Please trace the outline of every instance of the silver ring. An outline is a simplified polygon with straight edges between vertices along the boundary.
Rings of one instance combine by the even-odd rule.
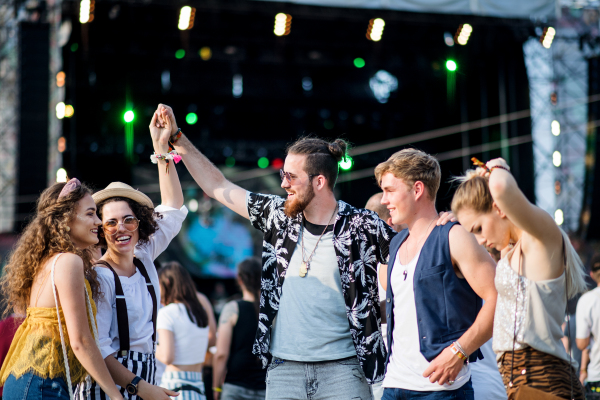
[[[451,385],[456,381],[453,380],[448,380],[448,384]]]

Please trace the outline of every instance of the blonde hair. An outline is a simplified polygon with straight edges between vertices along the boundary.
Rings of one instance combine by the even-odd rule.
[[[375,170],[375,174],[378,184],[381,185],[381,178],[387,173],[391,173],[397,178],[402,180],[406,184],[412,186],[416,181],[421,181],[427,189],[430,200],[435,200],[440,185],[441,177],[441,171],[439,163],[436,158],[418,149],[408,148],[395,153],[386,161],[378,165]]]
[[[468,209],[480,213],[488,213],[492,211],[494,201],[489,188],[489,179],[481,176],[478,170],[468,170],[464,176],[454,178],[454,181],[461,182],[454,195],[451,206],[452,211],[456,216],[461,209]],[[567,284],[567,297],[571,298],[578,294],[586,291],[587,287],[585,281],[585,273],[582,261],[572,245],[568,235],[558,226],[563,238],[564,248],[565,256],[564,254]]]

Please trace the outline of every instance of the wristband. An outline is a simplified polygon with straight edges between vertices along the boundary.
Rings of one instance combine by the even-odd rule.
[[[214,387],[211,389],[215,392],[221,393],[223,391],[221,387]]]
[[[457,355],[461,360],[466,361],[467,359],[467,357],[462,350],[461,351],[457,345],[457,342],[453,342],[450,347],[451,350],[453,354]]]
[[[489,169],[489,173],[491,174],[491,172],[495,169],[502,169],[510,173],[510,169],[503,166],[497,165],[495,166],[494,166]]]
[[[170,145],[175,145],[175,143],[179,140],[182,135],[182,131],[181,128],[178,128],[177,132],[174,134],[170,136],[169,141],[172,144]]]

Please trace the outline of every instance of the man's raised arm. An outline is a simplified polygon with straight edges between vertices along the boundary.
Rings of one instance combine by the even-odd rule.
[[[193,145],[183,133],[180,138],[174,143],[174,148],[181,157],[191,175],[203,191],[209,196],[213,198],[243,217],[249,219],[249,216],[246,204],[246,199],[247,191],[227,180],[220,170]],[[167,118],[171,118],[172,128],[171,135],[177,133],[178,129],[172,108],[163,104],[159,104],[157,112],[162,116],[162,122]]]

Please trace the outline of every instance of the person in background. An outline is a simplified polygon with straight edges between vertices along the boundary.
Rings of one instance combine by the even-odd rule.
[[[550,215],[528,201],[512,175],[509,167],[503,159],[499,158],[484,164],[476,161],[480,169],[467,171],[455,193],[452,202],[452,210],[466,230],[473,233],[481,245],[493,247],[502,252],[502,257],[496,268],[495,282],[498,293],[496,312],[494,316],[493,346],[509,399],[516,397],[533,396],[527,392],[542,392],[569,399],[584,399],[583,390],[570,359],[561,340],[563,334],[561,326],[564,320],[567,300],[584,291],[586,287],[582,263],[564,231],[560,229]]]
[[[208,347],[214,344],[210,340],[211,335],[214,343],[214,331],[210,334],[209,320],[208,316],[212,311],[212,307],[208,308],[200,302],[191,275],[177,262],[165,263],[159,271],[159,278],[162,307],[159,311],[157,320],[158,342],[156,353],[156,357],[166,365],[160,385],[165,388],[182,393],[181,400],[206,400],[204,385],[202,378],[202,367]]]
[[[2,365],[8,353],[11,344],[15,334],[18,328],[23,321],[24,317],[19,315],[15,313],[11,313],[8,317],[0,321],[0,366]],[[0,386],[0,400],[2,399],[3,390],[3,386]]]
[[[264,400],[266,393],[266,371],[262,369],[262,362],[252,352],[255,334],[258,327],[258,319],[261,279],[261,260],[253,257],[244,260],[237,266],[237,281],[242,291],[243,296],[241,300],[228,302],[220,314],[217,341],[217,351],[214,358],[213,367],[213,388],[214,400]]]
[[[580,374],[580,381],[585,384],[585,389],[587,394],[600,393],[600,255],[595,255],[591,261],[591,270],[590,275],[597,284],[597,287],[581,296],[577,305],[576,314],[576,343],[578,348],[585,352],[582,356],[582,360]]]
[[[95,301],[100,297],[99,282],[91,264],[91,255],[88,248],[98,243],[98,230],[101,222],[96,214],[96,206],[89,188],[74,178],[66,183],[56,183],[42,193],[37,203],[37,212],[22,234],[5,267],[1,285],[8,311],[26,315],[25,319],[17,330],[0,371],[0,385],[4,383],[3,398],[10,400],[38,400],[42,398],[67,399],[74,397],[72,387],[90,375],[112,400],[121,400],[122,396],[111,377],[96,343],[97,337],[95,315]]]
[[[378,268],[377,272],[378,282],[379,298],[382,318],[381,321],[381,330],[384,343],[387,347],[387,325],[385,317],[385,308],[387,281],[387,264],[378,264]],[[365,206],[366,209],[376,212],[378,216],[397,232],[407,228],[407,224],[394,225],[391,218],[390,213],[386,206],[380,203],[384,193],[380,192],[370,197]],[[374,400],[380,400],[383,395],[383,390],[381,382],[372,385],[373,394]]]

